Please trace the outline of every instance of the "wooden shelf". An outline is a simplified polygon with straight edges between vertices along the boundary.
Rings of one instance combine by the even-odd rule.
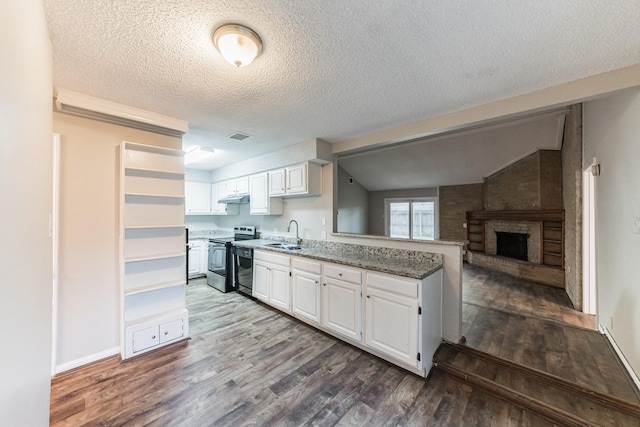
[[[186,285],[186,281],[182,280],[178,280],[180,281],[175,281],[156,284],[128,290],[125,290],[124,293],[126,296],[138,294],[146,292],[149,292],[158,290],[177,286]]]
[[[127,198],[131,197],[150,198],[169,199],[184,200],[184,196],[177,196],[169,194],[159,194],[137,193],[124,193],[124,197]]]
[[[520,211],[471,211],[467,212],[467,220],[494,220],[517,221],[564,221],[564,210],[533,210],[531,211],[524,210]]]
[[[151,168],[129,167],[125,167],[125,172],[136,172],[139,174],[134,174],[134,176],[138,176],[155,177],[165,179],[177,179],[184,178],[185,173],[181,172],[177,172],[166,170],[155,169]],[[126,174],[128,176],[132,175]]]
[[[127,263],[135,262],[150,261],[172,258],[182,257],[185,256],[185,252],[178,252],[180,253],[161,254],[145,256],[126,258],[123,260]]]
[[[162,147],[124,141],[125,149],[128,150],[141,151],[158,154],[174,156],[183,157],[184,155],[184,151],[180,150]]]
[[[145,225],[141,224],[139,225],[125,225],[124,228],[127,229],[156,229],[177,228],[186,228],[186,224],[169,224],[149,225]]]
[[[121,357],[125,359],[146,351],[162,346],[171,341],[154,341],[145,335],[145,329],[160,328],[162,324],[179,320],[183,328],[183,336],[188,336],[188,313],[185,306],[186,262],[184,211],[185,200],[183,151],[179,150],[133,143],[124,141],[120,147],[120,225],[121,305]]]

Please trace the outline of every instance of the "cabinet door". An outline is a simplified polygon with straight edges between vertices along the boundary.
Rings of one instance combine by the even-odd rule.
[[[237,195],[237,183],[236,179],[232,179],[224,182],[225,186],[225,195],[231,197],[229,196],[233,196]]]
[[[261,173],[250,177],[250,214],[269,214],[268,176],[267,173]]]
[[[133,333],[133,341],[132,345],[133,353],[138,352],[157,345],[160,343],[159,332],[159,326],[154,326],[149,328],[138,331]]]
[[[237,194],[240,195],[244,195],[249,194],[249,178],[250,177],[246,176],[245,177],[241,177],[236,179],[236,186]]]
[[[290,294],[290,281],[289,270],[275,265],[270,265],[270,288],[269,303],[279,309],[288,313],[291,313]]]
[[[286,192],[286,187],[285,172],[285,169],[269,171],[269,196],[275,196],[284,195]]]
[[[200,241],[192,241],[190,244],[190,249],[188,254],[189,264],[189,268],[188,273],[190,277],[195,276],[201,273],[202,268],[201,261],[201,245]]]
[[[320,275],[302,272],[294,270],[292,278],[292,290],[293,294],[292,309],[294,315],[302,320],[317,324],[320,324]]]
[[[211,214],[211,183],[189,181],[185,181],[185,210],[187,215],[192,214]]]
[[[286,182],[287,186],[286,191],[287,194],[292,194],[305,193],[308,191],[307,184],[307,165],[305,164],[294,166],[286,169]]]
[[[202,240],[200,252],[200,259],[199,272],[206,275],[208,268],[208,255],[209,249],[207,240]]]
[[[253,296],[256,298],[265,302],[269,302],[269,279],[270,271],[268,267],[264,264],[254,260],[253,277]]]
[[[362,302],[361,285],[325,277],[323,285],[323,313],[322,323],[327,329],[359,342],[362,342]]]
[[[418,340],[418,302],[417,298],[411,298],[368,287],[366,303],[366,331],[365,344],[370,347],[382,352],[404,363],[414,366],[419,367],[420,363],[417,358]]]
[[[182,337],[184,333],[183,332],[183,319],[179,319],[170,322],[164,323],[160,325],[160,343],[171,341]]]

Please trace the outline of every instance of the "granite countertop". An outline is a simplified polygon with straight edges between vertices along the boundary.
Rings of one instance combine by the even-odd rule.
[[[342,243],[322,241],[304,241],[300,250],[290,250],[265,246],[277,242],[273,240],[257,239],[233,242],[235,246],[287,254],[329,262],[416,279],[422,279],[434,273],[443,267],[443,259],[442,254],[427,252]],[[285,240],[284,243],[294,243]]]

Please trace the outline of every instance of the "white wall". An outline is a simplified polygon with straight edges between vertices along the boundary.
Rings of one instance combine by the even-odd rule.
[[[601,174],[596,180],[596,248],[598,317],[600,324],[607,328],[636,373],[640,375],[640,288],[639,284],[640,270],[640,234],[634,231],[634,221],[640,221],[640,122],[640,89],[631,89],[602,99],[585,103],[583,115],[584,163],[590,165],[592,157],[596,157],[601,166]]]
[[[51,49],[42,2],[32,1],[0,1],[0,191],[3,209],[0,242],[0,276],[2,280],[2,296],[0,300],[0,323],[4,324],[0,359],[0,424],[8,426],[48,426],[51,355],[52,242],[48,235],[48,216],[51,211],[52,200]]]
[[[123,140],[178,149],[181,148],[181,139],[152,133],[55,112],[53,116],[53,130],[61,135],[60,235],[59,269],[58,322],[57,372],[67,370],[119,352],[120,338],[120,310],[118,251],[119,215],[119,145]]]
[[[366,234],[368,229],[368,213],[369,209],[368,202],[369,193],[361,184],[354,179],[342,168],[338,166],[338,184],[337,207],[338,212],[337,219],[337,232]]]
[[[277,234],[289,237],[295,237],[295,226],[292,233],[285,232],[290,219],[295,219],[300,227],[299,234],[301,238],[314,239],[321,239],[321,231],[325,230],[330,235],[332,228],[332,219],[331,215],[332,205],[332,184],[333,164],[327,164],[322,167],[322,196],[287,198],[283,199],[283,215],[270,216],[256,215],[249,215],[249,204],[240,204],[239,215],[221,216],[187,216],[187,225],[191,230],[214,229],[232,229],[234,225],[255,225],[259,231],[270,234]],[[322,226],[322,217],[325,218],[326,225]]]

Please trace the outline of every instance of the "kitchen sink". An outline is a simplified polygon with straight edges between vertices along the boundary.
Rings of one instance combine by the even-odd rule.
[[[276,243],[269,243],[271,244],[266,244],[263,246],[274,248],[288,250],[299,250],[303,248],[299,245],[294,244]]]

